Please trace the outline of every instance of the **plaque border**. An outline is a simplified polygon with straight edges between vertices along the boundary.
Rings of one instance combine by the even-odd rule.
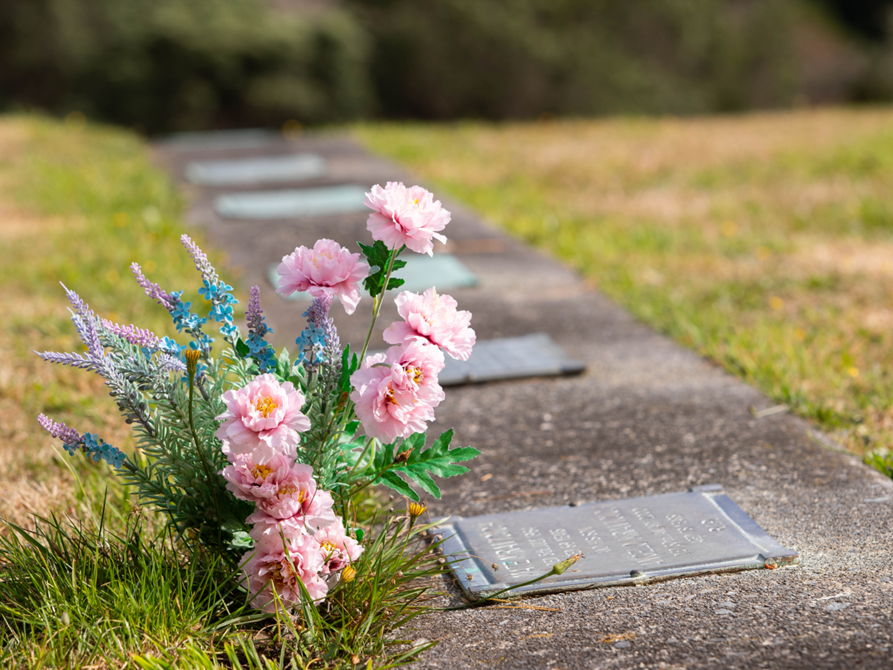
[[[747,538],[754,549],[754,555],[744,558],[698,562],[674,567],[637,569],[595,576],[575,577],[566,572],[558,578],[524,587],[514,589],[508,594],[543,594],[608,587],[646,584],[683,577],[722,572],[734,572],[751,569],[774,569],[799,563],[799,553],[785,547],[775,540],[727,495],[720,483],[693,487],[682,493],[702,497],[722,514],[725,519]],[[434,533],[443,537],[441,549],[456,580],[466,598],[473,601],[485,599],[510,587],[502,581],[491,581],[479,565],[484,559],[473,555],[463,540],[461,532],[462,517],[452,517],[445,520],[434,529]],[[609,503],[613,501],[597,501],[577,506],[584,507]],[[524,510],[504,513],[508,515],[525,514]],[[646,498],[654,500],[663,496],[658,495]],[[559,510],[566,507],[556,507],[550,509]]]

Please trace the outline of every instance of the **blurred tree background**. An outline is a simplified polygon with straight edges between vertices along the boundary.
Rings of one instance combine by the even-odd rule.
[[[694,113],[893,99],[893,48],[888,28],[892,0],[390,0],[5,0],[0,6],[0,108],[41,109],[60,114],[73,111],[151,132],[280,124],[290,119],[313,125],[364,118],[453,118],[518,119],[557,115],[583,116],[619,113]]]

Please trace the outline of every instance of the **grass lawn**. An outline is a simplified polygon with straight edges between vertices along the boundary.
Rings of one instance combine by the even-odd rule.
[[[401,162],[430,185],[460,199],[509,232],[571,264],[606,293],[645,322],[688,345],[826,429],[858,455],[879,454],[875,463],[892,475],[889,449],[893,440],[893,109],[857,109],[784,112],[730,117],[559,121],[531,124],[406,124],[358,126],[353,132],[371,149]]]
[[[7,488],[0,500],[0,517],[27,524],[31,513],[46,513],[50,506],[68,512],[79,500],[74,474],[89,478],[104,474],[104,467],[68,457],[58,444],[36,424],[36,415],[42,411],[82,431],[96,432],[110,443],[129,451],[130,433],[98,377],[87,372],[42,362],[33,351],[80,351],[81,346],[71,321],[61,283],[78,292],[96,312],[116,321],[136,324],[170,336],[176,333],[165,310],[148,299],[130,275],[129,264],[138,260],[151,277],[168,287],[191,289],[199,282],[193,264],[180,245],[180,202],[164,173],[150,169],[146,147],[130,133],[86,126],[76,118],[67,124],[27,117],[0,118],[0,310],[0,464]]]

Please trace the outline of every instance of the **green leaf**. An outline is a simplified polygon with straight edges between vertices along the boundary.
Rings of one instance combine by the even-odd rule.
[[[414,490],[393,471],[387,471],[375,482],[386,485],[396,491],[401,495],[405,496],[415,501],[419,501],[419,496]]]
[[[395,444],[387,445],[377,454],[371,472],[380,472],[391,466],[375,483],[383,483],[397,490],[392,478],[401,472],[420,488],[433,497],[440,498],[441,492],[431,475],[447,478],[468,472],[469,468],[456,463],[470,460],[480,454],[478,450],[468,447],[449,449],[454,432],[450,429],[439,436],[427,450],[424,449],[426,437],[425,433],[417,433],[404,440],[399,449],[399,453],[410,452],[404,463],[394,464],[394,456]]]
[[[247,344],[240,338],[236,344],[236,352],[240,357],[244,358],[249,356],[250,350]]]
[[[359,361],[356,353],[351,356],[349,344],[347,345],[342,353],[342,369],[341,378],[339,382],[339,393],[350,392],[351,388],[350,379],[351,375],[359,368]]]
[[[288,379],[291,374],[290,356],[287,348],[283,347],[278,358],[276,373],[279,378],[283,380]]]
[[[385,290],[384,283],[392,251],[386,247],[382,241],[378,240],[372,246],[358,243],[370,266],[370,273],[363,282],[364,286],[372,297],[379,295]],[[396,288],[402,285],[404,281],[392,276],[386,289]],[[392,273],[406,266],[406,261],[394,260]],[[402,248],[396,254],[402,253]]]
[[[233,533],[232,538],[228,543],[229,546],[237,549],[250,549],[254,546],[254,542],[247,532],[243,531],[238,531]]]

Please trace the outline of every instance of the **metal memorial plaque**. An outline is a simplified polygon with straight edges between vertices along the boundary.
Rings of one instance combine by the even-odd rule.
[[[333,187],[286,190],[262,191],[228,194],[218,197],[215,202],[215,210],[223,218],[257,220],[299,218],[350,213],[368,210],[363,204],[367,187],[354,185],[331,186]]]
[[[466,595],[475,600],[546,574],[553,565],[581,552],[584,556],[566,572],[518,590],[514,593],[547,593],[608,586],[641,584],[682,576],[784,566],[799,563],[799,555],[776,542],[725,494],[721,485],[698,486],[687,492],[519,512],[450,519],[436,531],[444,536],[443,551]]]
[[[432,257],[414,254],[403,258],[408,264],[399,271],[399,277],[405,280],[404,285],[400,287],[399,291],[408,290],[414,292],[422,292],[433,286],[440,291],[444,291],[459,287],[471,287],[477,285],[477,277],[455,256],[448,254],[438,254]],[[278,286],[279,276],[277,270],[279,263],[268,266],[267,279],[274,288]],[[288,296],[288,300],[304,300],[309,302],[312,298],[308,293],[296,292]]]
[[[246,129],[192,132],[175,133],[162,138],[161,143],[170,148],[185,150],[226,150],[260,148],[273,143],[281,138],[280,134],[268,129],[259,128]]]
[[[205,161],[192,162],[187,166],[185,174],[188,181],[195,184],[209,186],[230,186],[297,181],[321,177],[325,172],[325,160],[316,154],[295,154],[284,156],[276,156],[235,160]]]
[[[585,364],[571,357],[546,334],[537,333],[524,336],[477,341],[468,361],[459,361],[447,356],[445,367],[438,377],[441,386],[450,386],[531,377],[576,374],[585,370]]]

